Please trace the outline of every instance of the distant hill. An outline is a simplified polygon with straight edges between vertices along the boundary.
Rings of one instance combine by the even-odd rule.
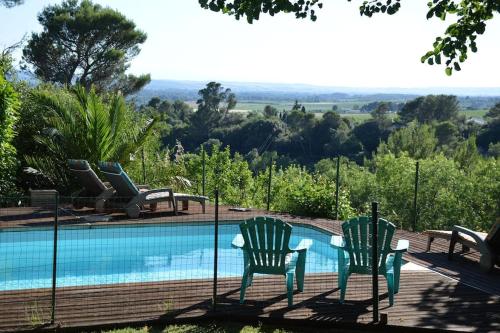
[[[380,100],[393,101],[406,101],[422,95],[435,94],[450,94],[459,96],[463,108],[471,107],[486,108],[491,106],[496,101],[500,100],[500,88],[457,88],[447,87],[417,88],[365,88],[343,87],[333,87],[304,84],[268,83],[220,81],[223,86],[232,90],[236,94],[238,101],[293,101],[297,99],[301,102],[333,102],[354,100],[364,102]],[[153,80],[136,97],[137,102],[141,104],[156,96],[165,99],[191,101],[198,99],[198,91],[208,83],[203,81]]]

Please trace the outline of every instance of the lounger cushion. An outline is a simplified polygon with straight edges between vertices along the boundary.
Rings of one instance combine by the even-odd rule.
[[[169,192],[157,192],[155,193],[151,193],[153,194],[146,195],[146,201],[160,200],[163,199],[171,197]]]
[[[69,167],[72,172],[77,178],[81,186],[85,188],[85,192],[81,194],[84,196],[96,197],[103,193],[107,188],[92,169],[89,164],[86,160],[81,160],[70,159],[68,162]]]
[[[196,201],[200,202],[208,200],[208,197],[204,196],[196,195],[181,193],[174,193],[174,195],[175,199],[179,201],[186,200]]]
[[[117,192],[117,196],[122,197],[133,197],[139,194],[139,190],[123,170],[119,162],[99,162],[99,169],[103,172],[107,174],[108,179]]]
[[[83,171],[90,170],[91,168],[88,162],[85,160],[69,159],[68,162],[70,169]]]

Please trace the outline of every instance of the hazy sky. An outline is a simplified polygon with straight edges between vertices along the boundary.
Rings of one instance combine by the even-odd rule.
[[[153,79],[208,80],[295,83],[304,83],[333,86],[366,87],[500,87],[500,18],[496,17],[488,23],[485,35],[478,38],[478,53],[470,55],[461,72],[457,72],[451,77],[445,76],[443,67],[425,65],[420,62],[420,57],[431,48],[434,38],[445,30],[447,24],[436,19],[426,20],[425,15],[427,11],[426,0],[405,0],[399,13],[393,16],[381,15],[370,18],[359,16],[358,8],[362,1],[324,0],[324,8],[318,12],[318,21],[296,20],[293,15],[281,14],[274,17],[263,15],[260,20],[251,25],[244,20],[237,21],[232,17],[201,9],[197,0],[107,0],[97,2],[117,9],[135,22],[139,28],[148,34],[148,39],[142,47],[142,52],[133,60],[131,70],[134,74],[151,73]],[[41,29],[35,17],[46,4],[58,1],[26,0],[24,5],[11,9],[0,7],[0,47],[5,47],[17,41],[26,33]]]

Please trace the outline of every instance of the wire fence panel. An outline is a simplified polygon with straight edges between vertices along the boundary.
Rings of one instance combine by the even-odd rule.
[[[176,202],[155,200],[154,196],[146,203],[137,207],[137,214],[128,208],[133,199],[113,197],[101,205],[96,204],[96,198],[55,196],[53,192],[31,192],[31,198],[2,199],[0,208],[0,330],[17,330],[33,328],[48,324],[67,327],[193,318],[208,315],[218,315],[223,318],[252,317],[302,319],[372,323],[372,282],[370,274],[353,274],[349,279],[344,304],[340,304],[339,252],[331,246],[332,235],[342,235],[341,222],[327,219],[302,217],[256,209],[247,209],[220,204],[217,215],[213,197],[206,203],[201,198],[178,195]],[[292,226],[289,240],[275,236],[279,234],[277,225],[260,233],[252,241],[261,251],[258,255],[261,262],[276,260],[280,246],[292,249],[306,245],[303,291],[300,267],[295,271],[291,298],[287,291],[288,274],[267,271],[274,274],[256,274],[244,284],[245,266],[248,258],[237,245],[243,221],[264,216],[280,220]],[[388,310],[387,282],[379,275],[380,312]],[[299,262],[303,257],[297,253],[285,256],[284,266]],[[241,286],[247,290],[241,305]]]
[[[52,196],[52,203],[43,202],[24,197],[18,198],[2,199],[0,211],[0,298],[0,330],[14,327],[18,329],[31,329],[51,322],[52,314],[52,289],[54,222],[55,207]],[[37,224],[37,229],[31,226]]]

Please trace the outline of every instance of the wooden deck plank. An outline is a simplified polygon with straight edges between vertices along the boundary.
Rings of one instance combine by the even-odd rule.
[[[87,294],[85,287],[58,288],[56,315],[58,324],[65,327],[74,327],[119,322],[197,317],[210,315],[212,281],[186,281],[182,283],[175,281],[92,287]],[[257,277],[248,291],[245,304],[239,305],[239,278],[221,279],[218,288],[218,310],[225,315],[251,318],[304,319],[316,321],[366,323],[371,323],[371,279],[366,276],[352,276],[344,305],[338,302],[339,292],[336,286],[336,274],[306,275],[306,290],[294,295],[294,307],[287,308],[284,281],[279,277]],[[481,292],[438,274],[428,271],[402,272],[400,291],[395,300],[395,306],[389,307],[384,282],[381,278],[381,311],[388,313],[390,325],[456,329],[466,331],[484,332],[500,330],[500,297]],[[11,299],[9,293],[0,293],[0,300],[9,311],[0,311],[0,330],[32,327],[26,307],[37,300],[30,291],[18,291],[16,300]],[[44,307],[43,312],[47,318],[49,302],[44,294],[44,301],[37,304]],[[75,297],[75,291],[80,292],[81,297]],[[23,294],[26,300],[21,301]]]

